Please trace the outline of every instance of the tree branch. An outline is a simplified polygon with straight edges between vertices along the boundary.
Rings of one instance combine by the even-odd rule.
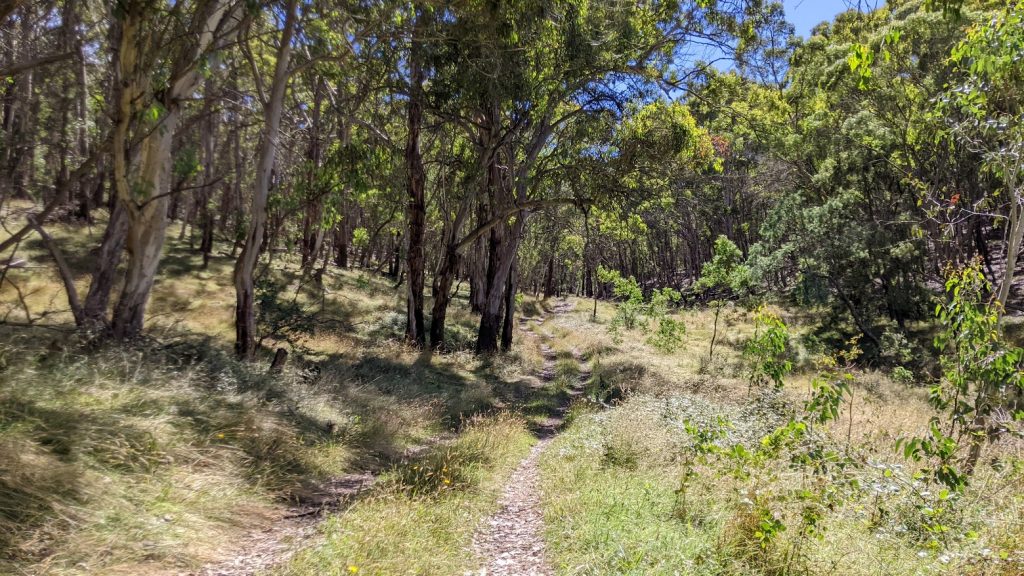
[[[36,67],[47,65],[69,59],[77,55],[74,51],[62,53],[52,54],[12,64],[0,70],[0,78],[12,77]]]
[[[462,251],[497,225],[519,212],[528,212],[556,206],[579,205],[584,202],[574,198],[559,198],[561,199],[537,200],[524,202],[507,208],[488,221],[482,224],[467,234],[455,247],[456,252]]]
[[[74,277],[61,251],[53,239],[42,227],[39,221],[34,215],[30,215],[27,219],[30,226],[37,231],[54,260],[65,288],[73,317],[77,326],[81,326],[84,321],[84,313],[74,281]]]
[[[72,184],[78,182],[87,172],[93,168],[100,155],[106,150],[106,146],[97,146],[83,163],[63,181],[50,202],[45,205],[41,211],[27,218],[35,218],[38,222],[42,222],[62,203],[61,199],[66,197]],[[22,240],[27,234],[33,230],[33,226],[31,221],[0,243],[0,253]]]

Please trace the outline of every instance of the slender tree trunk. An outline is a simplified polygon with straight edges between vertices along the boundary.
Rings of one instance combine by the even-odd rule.
[[[434,277],[432,288],[433,304],[431,316],[430,341],[433,349],[439,351],[446,351],[448,346],[445,337],[445,330],[447,310],[451,300],[452,288],[460,267],[462,259],[458,251],[459,239],[464,225],[469,216],[473,198],[468,192],[461,203],[448,232],[445,251]]]
[[[88,119],[88,83],[85,53],[82,39],[80,38],[76,41],[78,97],[76,110],[77,120],[77,146],[79,156],[83,159],[89,156],[89,147],[87,123]],[[91,223],[92,193],[90,186],[90,179],[84,175],[79,180],[77,187],[78,208],[77,215],[81,220]]]
[[[488,242],[482,237],[472,245],[469,261],[470,293],[470,307],[473,312],[482,313],[486,305],[488,265]],[[493,157],[488,157],[482,168],[485,178],[484,188],[478,196],[476,215],[478,224],[481,224],[489,219],[489,198],[493,192],[493,172],[490,164],[494,162]]]
[[[95,264],[89,288],[83,308],[83,314],[86,327],[95,329],[106,325],[111,292],[116,278],[116,272],[123,253],[128,227],[128,218],[126,209],[120,201],[115,201],[115,206],[111,214],[95,259]]]
[[[501,349],[504,353],[510,351],[513,343],[515,313],[517,286],[518,256],[514,253],[511,267],[508,279],[506,283],[506,291],[504,307],[504,317],[501,338]]]
[[[209,77],[206,81],[203,111],[204,116],[200,135],[203,158],[203,185],[196,195],[196,201],[199,214],[198,218],[201,231],[200,251],[203,258],[203,269],[207,269],[212,254],[215,222],[210,204],[214,186],[216,161],[214,144],[217,136],[217,115],[213,109],[213,101],[215,89],[213,79]]]
[[[485,305],[487,285],[486,276],[487,263],[486,254],[486,242],[481,239],[474,244],[471,249],[471,256],[468,260],[470,287],[470,305],[471,311],[478,313],[482,312]]]
[[[544,286],[544,297],[545,299],[549,298],[555,294],[554,262],[554,256],[552,255],[548,260],[545,277]]]
[[[408,139],[405,152],[405,161],[408,177],[407,187],[408,199],[407,217],[409,231],[407,261],[408,279],[406,340],[420,347],[424,346],[426,337],[423,310],[425,265],[423,244],[425,231],[425,175],[419,142],[422,123],[422,87],[424,79],[420,53],[420,37],[423,15],[421,6],[416,5],[416,21],[414,28],[410,54],[410,95],[408,103]]]
[[[335,230],[335,237],[334,241],[335,245],[335,264],[340,268],[344,269],[348,267],[348,245],[345,236],[345,225],[343,221],[342,223],[338,224]]]
[[[499,336],[502,318],[501,309],[506,293],[506,284],[510,279],[511,268],[525,225],[525,212],[520,212],[510,230],[500,236],[506,236],[493,244],[490,261],[491,265],[488,276],[488,285],[486,301],[481,316],[476,346],[477,353],[487,354],[497,352],[499,348]]]
[[[451,297],[451,292],[459,265],[461,259],[454,247],[454,243],[450,243],[446,250],[439,267],[434,276],[432,287],[433,304],[431,314],[430,342],[433,349],[440,352],[447,351],[447,343],[445,337],[445,330],[447,311]]]
[[[286,88],[290,74],[291,41],[296,25],[296,13],[298,0],[288,0],[285,12],[285,20],[281,35],[269,99],[264,105],[264,132],[261,144],[248,231],[243,248],[234,268],[234,281],[236,292],[236,335],[235,350],[238,357],[250,360],[256,355],[255,271],[267,221],[267,204],[272,185],[274,162],[278,146],[281,118]]]
[[[85,320],[74,279],[73,274],[56,243],[43,228],[39,222],[30,216],[30,224],[34,226],[54,260],[66,292],[69,304],[76,326],[80,327],[84,325]]]
[[[1003,311],[1008,302],[1015,277],[1017,263],[1021,249],[1024,244],[1024,193],[1018,187],[1015,175],[1017,167],[1013,166],[1005,170],[1008,174],[1007,189],[1011,192],[1010,196],[1011,200],[1006,247],[1006,265],[1003,278],[1000,283],[997,297]]]

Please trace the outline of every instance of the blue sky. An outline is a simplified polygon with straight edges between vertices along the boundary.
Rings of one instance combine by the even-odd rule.
[[[831,21],[835,15],[852,7],[856,8],[859,0],[783,0],[786,14],[788,21],[794,24],[797,34],[806,38],[813,27],[824,21]],[[876,4],[881,4],[881,1],[869,0],[861,0],[860,4],[866,8],[874,8]]]

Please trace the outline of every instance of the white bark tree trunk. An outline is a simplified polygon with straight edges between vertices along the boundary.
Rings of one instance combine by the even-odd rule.
[[[230,34],[224,25],[230,15],[229,0],[210,0],[197,6],[197,26],[189,36],[193,43],[182,50],[183,59],[172,64],[172,76],[158,103],[164,108],[150,125],[141,127],[145,134],[138,145],[138,154],[126,158],[133,118],[147,101],[152,105],[157,102],[141,97],[145,94],[154,59],[162,57],[159,50],[154,53],[145,24],[148,15],[146,6],[134,5],[125,10],[118,61],[122,86],[117,125],[114,132],[114,181],[118,199],[127,207],[128,223],[126,246],[129,254],[125,284],[115,309],[111,326],[114,337],[123,339],[139,336],[143,327],[145,311],[159,265],[167,226],[167,210],[170,197],[165,190],[171,163],[171,142],[180,122],[182,102],[196,91],[201,79],[199,68],[209,51],[217,48]]]
[[[235,351],[240,358],[253,360],[256,350],[255,269],[259,256],[267,219],[267,204],[272,185],[273,168],[278,145],[281,117],[286,90],[290,75],[291,41],[295,31],[297,16],[297,0],[288,0],[269,97],[264,104],[264,131],[260,147],[260,152],[250,216],[250,222],[244,245],[234,270],[234,282],[236,290],[236,334]]]

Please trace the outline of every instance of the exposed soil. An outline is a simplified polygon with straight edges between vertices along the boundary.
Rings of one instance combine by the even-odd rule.
[[[547,576],[554,573],[545,557],[544,528],[543,516],[540,509],[541,483],[538,463],[541,455],[564,424],[566,413],[573,399],[583,394],[583,385],[589,378],[589,373],[581,368],[579,378],[568,392],[567,400],[561,404],[541,423],[536,432],[540,439],[511,476],[499,501],[500,510],[484,521],[474,537],[473,550],[484,568],[477,574],[492,576]],[[556,378],[556,353],[546,342],[551,336],[543,334],[540,349],[545,361],[539,377],[547,383]],[[554,307],[553,314],[562,314],[572,309],[572,304],[561,302]],[[532,332],[527,322],[522,330]],[[579,354],[574,351],[573,356],[579,364]]]
[[[573,399],[583,394],[583,385],[589,378],[589,372],[581,367],[579,380],[568,391],[567,400],[554,408],[535,430],[539,440],[512,475],[499,502],[501,509],[483,522],[474,537],[472,550],[484,567],[479,574],[494,576],[546,576],[553,573],[545,558],[542,515],[539,504],[540,490],[539,457],[564,424],[565,415]],[[316,534],[317,527],[326,514],[342,510],[353,502],[360,493],[374,484],[376,477],[371,471],[337,478],[304,495],[301,504],[289,509],[281,518],[269,527],[254,531],[225,550],[227,560],[206,566],[196,571],[184,572],[180,576],[253,576],[286,562]],[[531,326],[541,324],[545,318],[522,318],[519,329],[541,340],[539,346],[545,362],[537,376],[547,384],[556,378],[556,354],[549,344],[551,334],[536,334]],[[552,314],[562,314],[572,310],[573,304],[561,300],[553,309]],[[580,357],[574,350],[573,356],[580,363]]]

